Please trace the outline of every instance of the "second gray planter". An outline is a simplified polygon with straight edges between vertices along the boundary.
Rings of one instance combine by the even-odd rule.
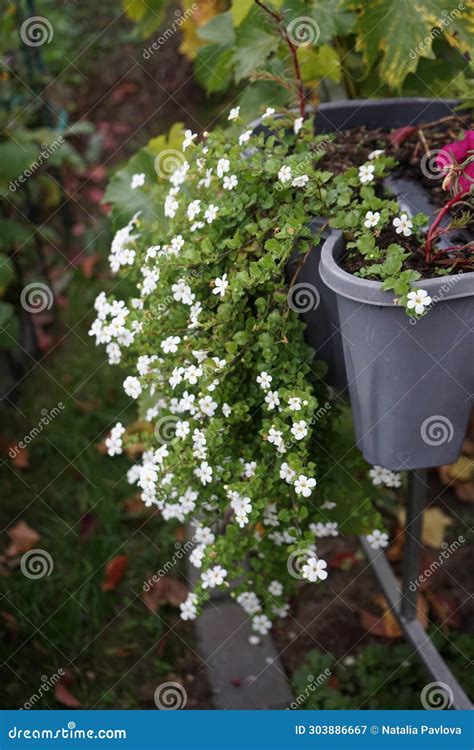
[[[419,319],[411,318],[393,300],[393,294],[382,291],[380,283],[356,277],[344,271],[337,262],[346,249],[341,232],[334,232],[324,243],[321,254],[320,273],[322,280],[336,294],[351,401],[358,446],[369,463],[397,470],[431,467],[455,462],[459,456],[474,398],[474,272],[441,278],[420,279],[415,288],[426,289],[435,302],[427,314]]]

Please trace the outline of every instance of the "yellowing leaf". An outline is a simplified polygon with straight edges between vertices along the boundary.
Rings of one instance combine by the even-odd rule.
[[[225,8],[222,0],[183,0],[182,4],[184,21],[181,25],[182,41],[179,49],[180,53],[190,60],[194,60],[200,48],[204,46],[207,42],[198,37],[198,29],[205,25],[221,11]]]
[[[232,19],[235,27],[241,26],[240,25],[247,16],[250,10],[254,4],[254,0],[232,0],[231,11]]]
[[[337,52],[330,45],[323,45],[319,48],[305,47],[299,47],[297,53],[301,68],[302,79],[305,83],[316,82],[324,78],[329,78],[337,82],[341,79],[341,70],[339,58]]]

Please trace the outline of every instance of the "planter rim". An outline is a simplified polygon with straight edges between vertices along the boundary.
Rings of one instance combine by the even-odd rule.
[[[336,263],[335,256],[343,252],[345,245],[343,234],[340,230],[333,230],[324,243],[321,251],[320,274],[323,281],[329,288],[338,294],[354,301],[371,305],[398,308],[402,313],[404,309],[394,302],[393,292],[382,291],[382,282],[361,278],[347,272]],[[421,278],[413,283],[413,289],[422,288],[426,290],[431,297],[438,297],[438,302],[474,296],[474,271],[462,274],[458,274],[436,278]]]

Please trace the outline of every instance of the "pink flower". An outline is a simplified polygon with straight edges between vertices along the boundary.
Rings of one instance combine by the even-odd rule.
[[[474,189],[474,130],[469,130],[462,140],[449,144],[441,149],[436,156],[436,165],[439,170],[445,174],[443,185],[443,189],[449,189],[455,194]]]

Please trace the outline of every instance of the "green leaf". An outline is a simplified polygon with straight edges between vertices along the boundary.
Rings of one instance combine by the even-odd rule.
[[[297,53],[301,68],[302,77],[304,82],[319,80],[326,78],[339,82],[341,75],[340,61],[337,53],[333,47],[326,44],[318,48],[304,47],[299,47]]]
[[[398,90],[408,73],[416,71],[420,57],[435,58],[432,48],[434,40],[443,32],[450,44],[467,53],[474,43],[474,5],[469,3],[461,13],[458,0],[379,0],[379,2],[366,3],[360,6],[361,12],[358,24],[359,39],[358,46],[363,52],[366,63],[371,67],[382,54],[379,76],[381,80],[385,80],[394,88]],[[433,29],[438,29],[438,33],[433,33]]]
[[[226,90],[230,85],[232,78],[232,63],[233,51],[230,49],[222,49],[221,45],[208,45],[199,50],[195,62],[195,75],[199,83],[210,93]]]
[[[234,72],[236,83],[248,77],[253,73],[264,65],[268,57],[278,48],[279,42],[279,38],[276,33],[271,33],[262,26],[262,20],[259,13],[251,12],[237,31],[236,38],[237,48],[233,56]]]
[[[14,305],[0,300],[0,349],[11,349],[15,347],[19,334],[19,322]]]
[[[231,13],[233,23],[235,27],[240,26],[247,16],[254,4],[254,0],[232,0]]]
[[[0,296],[3,296],[6,290],[15,277],[16,276],[15,271],[13,264],[11,260],[6,254],[0,253]]]
[[[232,46],[235,42],[235,34],[232,22],[231,12],[227,12],[216,16],[203,26],[196,31],[199,38],[211,43],[225,47]]]

